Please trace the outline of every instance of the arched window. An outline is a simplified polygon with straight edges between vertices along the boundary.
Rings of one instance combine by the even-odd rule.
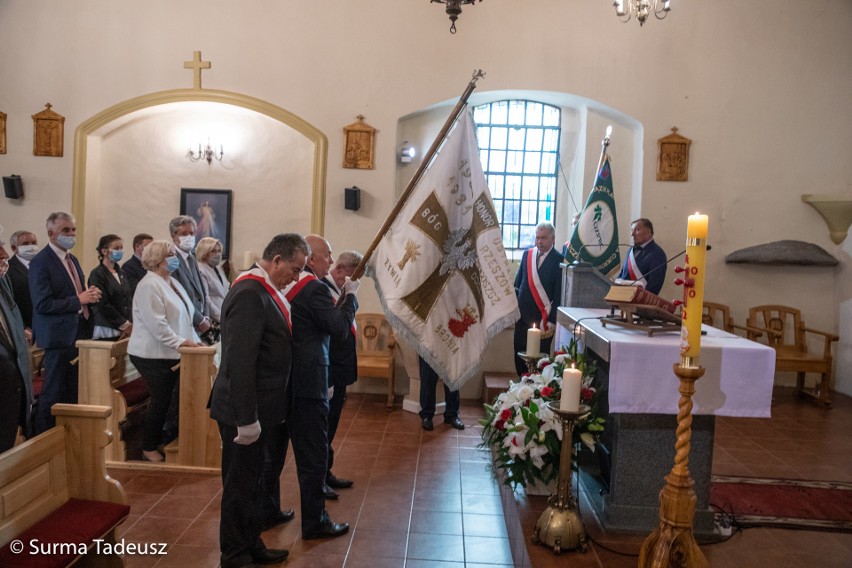
[[[527,100],[501,100],[474,107],[474,115],[481,161],[502,229],[504,247],[509,251],[518,251],[534,243],[535,226],[542,221],[554,222],[561,123],[561,111],[558,107]]]

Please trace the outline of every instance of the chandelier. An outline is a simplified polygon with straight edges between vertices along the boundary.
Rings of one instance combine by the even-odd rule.
[[[462,11],[462,5],[474,4],[477,0],[429,0],[433,3],[441,3],[446,5],[446,12],[451,22],[450,33],[455,34],[456,32],[456,25],[455,23]]]
[[[632,18],[638,19],[641,27],[652,12],[657,18],[661,20],[665,18],[671,10],[669,6],[670,0],[615,0],[613,4],[617,15],[625,24]]]

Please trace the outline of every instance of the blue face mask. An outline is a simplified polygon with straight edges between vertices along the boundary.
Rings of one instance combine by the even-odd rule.
[[[70,250],[75,246],[76,242],[76,236],[63,235],[59,235],[56,240],[59,246],[65,250]]]
[[[119,262],[123,257],[123,250],[111,250],[110,253],[110,260],[115,263]]]
[[[167,270],[171,273],[175,271],[179,268],[180,262],[177,256],[166,257],[167,266]]]

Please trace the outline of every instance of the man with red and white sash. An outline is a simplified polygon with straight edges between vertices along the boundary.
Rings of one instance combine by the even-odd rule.
[[[328,376],[330,335],[343,339],[350,333],[357,307],[356,293],[360,283],[346,278],[342,286],[343,300],[336,306],[328,287],[319,280],[327,275],[333,261],[330,244],[323,237],[309,234],[305,239],[310,247],[306,266],[298,281],[288,287],[284,292],[291,305],[294,361],[293,370],[294,405],[287,422],[287,429],[295,458],[301,498],[301,520],[302,538],[306,540],[340,536],[349,531],[349,523],[333,523],[325,508],[328,449]],[[284,464],[286,444],[280,453],[270,456],[275,461],[265,464],[264,480],[278,480]],[[277,491],[277,486],[271,488],[265,483],[265,491]]]
[[[514,352],[526,352],[527,330],[534,325],[542,330],[541,351],[545,353],[550,352],[557,311],[561,298],[561,286],[562,276],[560,265],[564,260],[563,256],[554,249],[555,237],[555,228],[550,222],[543,222],[536,225],[535,246],[524,252],[514,283],[521,317],[515,324],[514,337]],[[516,369],[519,375],[528,372],[528,367],[524,360],[515,355]]]
[[[634,283],[641,285],[648,291],[654,294],[659,294],[665,280],[667,258],[665,252],[654,240],[654,232],[653,225],[649,219],[639,218],[631,223],[631,237],[634,245],[628,254],[617,282]]]

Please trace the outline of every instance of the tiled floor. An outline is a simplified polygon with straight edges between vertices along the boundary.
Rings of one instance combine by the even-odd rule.
[[[422,432],[417,416],[397,409],[387,413],[381,396],[352,394],[347,401],[338,436],[335,473],[355,481],[354,488],[341,491],[340,501],[327,503],[332,519],[353,525],[349,534],[333,540],[301,541],[298,520],[263,534],[267,546],[290,549],[290,558],[283,566],[398,568],[490,568],[512,566],[510,544],[500,505],[499,491],[488,470],[488,454],[478,449],[480,406],[472,402],[462,406],[462,418],[469,427],[460,433],[436,421],[435,432]],[[790,389],[777,389],[772,419],[718,419],[713,470],[716,474],[852,481],[852,400],[837,394],[833,410],[825,410],[792,398]],[[131,518],[119,529],[126,542],[168,542],[167,556],[128,556],[128,567],[216,567],[218,563],[218,524],[221,484],[218,477],[185,476],[114,470],[110,472],[123,483],[131,500]],[[701,547],[713,567],[852,566],[852,534],[755,528],[739,533],[725,543]],[[585,554],[570,552],[555,557],[547,548],[529,545],[533,566],[625,567],[638,565],[636,555],[645,536],[603,534],[584,512],[585,526],[594,540]],[[298,494],[293,465],[290,459],[281,480],[285,506],[298,508]],[[517,498],[521,518],[529,535],[544,498]]]

